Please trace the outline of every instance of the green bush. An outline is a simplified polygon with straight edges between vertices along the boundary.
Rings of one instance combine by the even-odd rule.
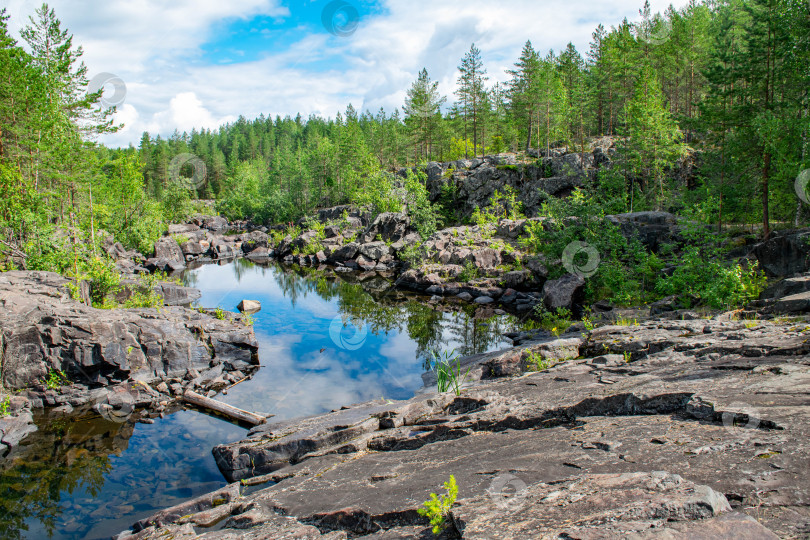
[[[458,487],[453,475],[451,475],[448,481],[442,484],[447,493],[444,495],[439,496],[433,493],[430,494],[430,499],[423,503],[424,508],[417,509],[420,515],[429,519],[432,526],[432,532],[438,536],[446,526],[445,520],[457,498],[458,492]]]

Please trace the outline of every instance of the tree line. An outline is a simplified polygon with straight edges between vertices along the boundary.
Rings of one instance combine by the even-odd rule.
[[[426,69],[420,70],[400,109],[359,112],[351,105],[333,118],[264,116],[251,120],[242,117],[215,130],[194,130],[165,137],[144,133],[137,148],[110,149],[93,142],[98,135],[116,130],[111,109],[101,105],[101,92],[88,93],[87,69],[81,61],[82,50],[46,4],[37,10],[19,37],[27,48],[9,33],[7,13],[0,11],[0,226],[3,255],[31,267],[77,268],[83,245],[95,253],[99,230],[110,233],[130,247],[147,251],[169,222],[188,216],[191,198],[216,199],[219,211],[228,217],[270,222],[292,221],[318,207],[366,200],[379,185],[393,182],[389,172],[434,160],[447,161],[509,151],[530,162],[534,153],[563,145],[576,152],[589,151],[593,137],[612,136],[617,150],[611,167],[588,189],[610,195],[611,211],[704,207],[706,219],[718,223],[761,223],[765,235],[773,222],[799,224],[807,219],[793,186],[799,172],[810,167],[808,140],[810,97],[810,5],[803,0],[692,0],[687,6],[654,15],[646,2],[636,23],[626,20],[609,28],[598,26],[584,55],[570,43],[561,51],[538,52],[528,40],[502,83],[491,83],[484,56],[474,43],[459,61],[456,90],[444,97]],[[172,174],[172,160],[188,152],[206,163],[206,182],[193,186]],[[696,164],[697,174],[686,183],[675,174],[680,163]]]

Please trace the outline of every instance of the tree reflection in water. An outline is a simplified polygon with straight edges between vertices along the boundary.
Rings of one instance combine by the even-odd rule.
[[[69,417],[53,415],[36,417],[38,431],[28,436],[20,447],[16,448],[3,460],[0,475],[0,537],[7,539],[22,538],[30,520],[39,521],[49,536],[53,534],[58,520],[62,519],[66,509],[62,501],[82,491],[89,497],[97,497],[104,483],[104,475],[111,470],[110,455],[120,455],[126,448],[135,424],[109,422],[95,415],[78,413]],[[77,526],[90,528],[90,522],[81,523],[81,516],[76,516]]]

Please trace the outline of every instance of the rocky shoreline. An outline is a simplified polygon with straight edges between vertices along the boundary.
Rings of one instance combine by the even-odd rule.
[[[148,409],[143,421],[160,414],[187,389],[211,391],[241,379],[258,368],[258,345],[253,330],[240,315],[223,312],[220,319],[214,312],[169,306],[158,309],[96,309],[74,299],[67,285],[72,281],[53,273],[15,271],[0,274],[0,305],[4,309],[0,324],[2,331],[2,384],[7,396],[8,415],[0,418],[0,454],[6,457],[35,426],[32,422],[32,411],[46,407],[68,413],[75,408],[91,405],[101,415],[123,421],[137,409]],[[170,284],[162,284],[165,303],[171,304],[199,296],[200,292]]]

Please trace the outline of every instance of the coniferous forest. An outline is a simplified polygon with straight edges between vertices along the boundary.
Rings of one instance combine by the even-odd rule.
[[[639,22],[596,27],[588,51],[579,51],[571,44],[559,51],[537,51],[528,38],[505,84],[491,83],[486,60],[474,43],[459,61],[455,93],[442,96],[427,70],[420,71],[399,110],[359,111],[350,104],[333,118],[264,115],[207,130],[163,136],[144,132],[137,148],[111,149],[95,142],[99,135],[121,128],[112,121],[114,110],[101,105],[101,92],[87,94],[88,78],[81,47],[46,4],[35,13],[19,36],[10,35],[5,10],[0,21],[0,250],[6,268],[23,263],[26,268],[78,272],[82,260],[95,256],[101,230],[127,246],[148,253],[169,223],[183,220],[195,211],[195,199],[214,199],[222,216],[268,224],[293,221],[320,207],[369,202],[401,167],[507,152],[533,162],[539,151],[566,145],[570,151],[584,151],[595,137],[612,136],[616,142],[615,167],[601,173],[582,193],[595,205],[610,213],[658,209],[680,213],[696,209],[703,220],[714,225],[747,224],[764,237],[772,230],[807,223],[810,213],[796,193],[796,177],[810,164],[810,5],[804,0],[691,1],[685,8],[652,14],[648,4],[641,8]],[[195,154],[206,166],[206,182],[188,182],[191,170],[171,171],[173,158],[182,154]],[[685,182],[674,172],[686,163],[697,172]]]

